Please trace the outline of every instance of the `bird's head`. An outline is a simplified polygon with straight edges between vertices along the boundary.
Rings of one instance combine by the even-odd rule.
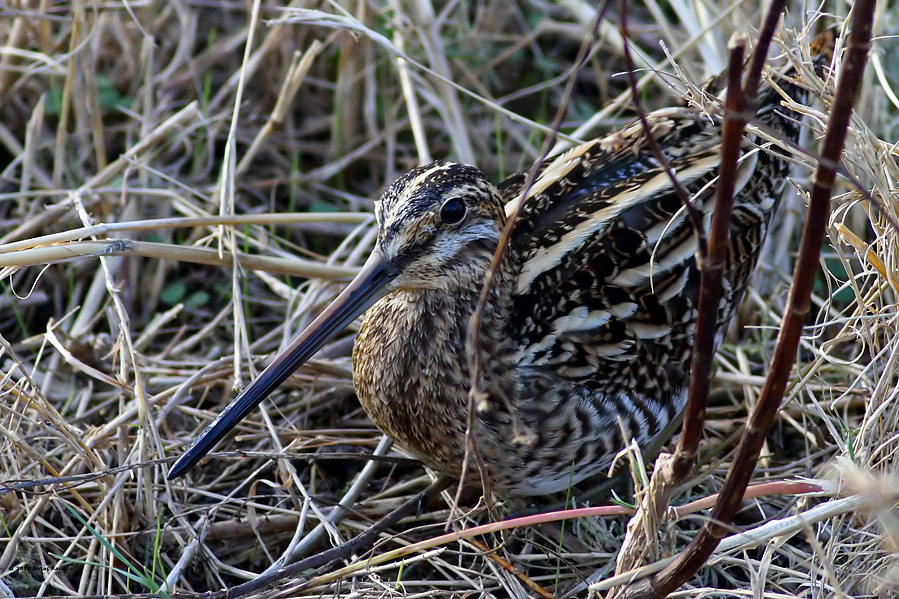
[[[383,296],[397,289],[440,289],[451,291],[453,284],[477,288],[498,242],[504,219],[503,205],[497,188],[476,168],[448,162],[438,162],[411,170],[389,186],[375,206],[379,230],[375,248],[359,273],[330,305],[208,426],[173,466],[168,475],[170,479],[186,473],[241,420],[278,386],[325,344]]]
[[[388,187],[376,204],[375,213],[379,229],[376,245],[371,260],[382,260],[390,280],[386,289],[445,289],[454,285],[468,285],[481,276],[497,245],[504,219],[503,205],[497,189],[478,168],[450,162],[437,162],[411,170]]]

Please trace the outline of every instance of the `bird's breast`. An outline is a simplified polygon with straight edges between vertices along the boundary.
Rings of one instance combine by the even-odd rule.
[[[469,382],[464,346],[465,330],[470,312],[462,307],[466,302],[447,303],[436,290],[401,290],[387,295],[366,312],[353,351],[354,384],[361,403],[375,424],[408,451],[429,465],[443,472],[457,472],[463,456]]]

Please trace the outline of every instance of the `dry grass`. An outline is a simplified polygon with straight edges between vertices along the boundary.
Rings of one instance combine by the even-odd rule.
[[[353,398],[348,339],[338,340],[307,365],[186,480],[166,482],[166,466],[255,372],[250,356],[269,357],[340,288],[330,281],[347,277],[367,254],[373,237],[370,200],[396,175],[422,161],[446,157],[477,164],[497,179],[530,165],[545,137],[593,10],[588,2],[364,3],[293,3],[289,9],[250,3],[14,1],[0,10],[0,301],[0,596],[197,592],[234,586],[269,568],[282,554],[303,555],[352,536],[429,482],[421,467],[389,450]],[[816,302],[817,310],[756,480],[819,478],[838,481],[823,497],[763,496],[748,503],[737,524],[760,535],[749,547],[733,541],[684,591],[685,596],[892,596],[899,591],[899,486],[894,455],[899,448],[896,351],[899,234],[864,197],[845,185],[834,210]],[[627,518],[621,516],[525,527],[452,543],[302,591],[304,597],[353,593],[379,595],[532,594],[493,554],[556,596],[607,576]],[[714,493],[726,469],[736,433],[759,388],[783,305],[804,203],[800,194],[784,202],[755,286],[720,356],[701,469],[678,503]],[[672,74],[660,38],[690,81],[699,82],[722,67],[728,34],[757,21],[758,3],[630,3],[629,23],[641,62]],[[889,141],[897,138],[899,63],[894,34],[899,23],[881,1],[874,47],[844,163],[848,172],[897,220],[897,168]],[[609,25],[576,84],[559,143],[612,130],[630,118],[619,39]],[[488,521],[491,515],[469,503],[452,510],[448,500],[429,506],[375,553],[444,532]],[[669,78],[650,75],[643,80],[645,100],[655,108],[675,101]],[[661,555],[683,548],[695,527],[695,516],[667,525]],[[812,13],[798,2],[791,12],[797,30]],[[827,5],[842,23],[848,2]],[[827,107],[809,110],[818,132]],[[808,40],[783,33],[792,51]],[[809,170],[797,166],[796,183],[803,186]],[[299,594],[287,585],[264,595]],[[523,506],[496,505],[495,516]]]

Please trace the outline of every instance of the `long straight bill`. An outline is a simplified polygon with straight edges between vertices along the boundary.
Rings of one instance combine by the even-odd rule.
[[[192,443],[185,453],[180,456],[168,473],[168,480],[178,478],[193,468],[220,440],[296,370],[316,353],[319,349],[384,295],[391,279],[384,256],[379,250],[375,250],[362,268],[360,272],[340,295],[246,388],[240,393]]]

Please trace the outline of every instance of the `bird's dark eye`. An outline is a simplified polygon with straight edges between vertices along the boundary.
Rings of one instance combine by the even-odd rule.
[[[455,198],[447,200],[441,207],[440,212],[440,217],[443,222],[447,224],[455,224],[462,220],[465,215],[466,209],[465,203],[460,199]]]

